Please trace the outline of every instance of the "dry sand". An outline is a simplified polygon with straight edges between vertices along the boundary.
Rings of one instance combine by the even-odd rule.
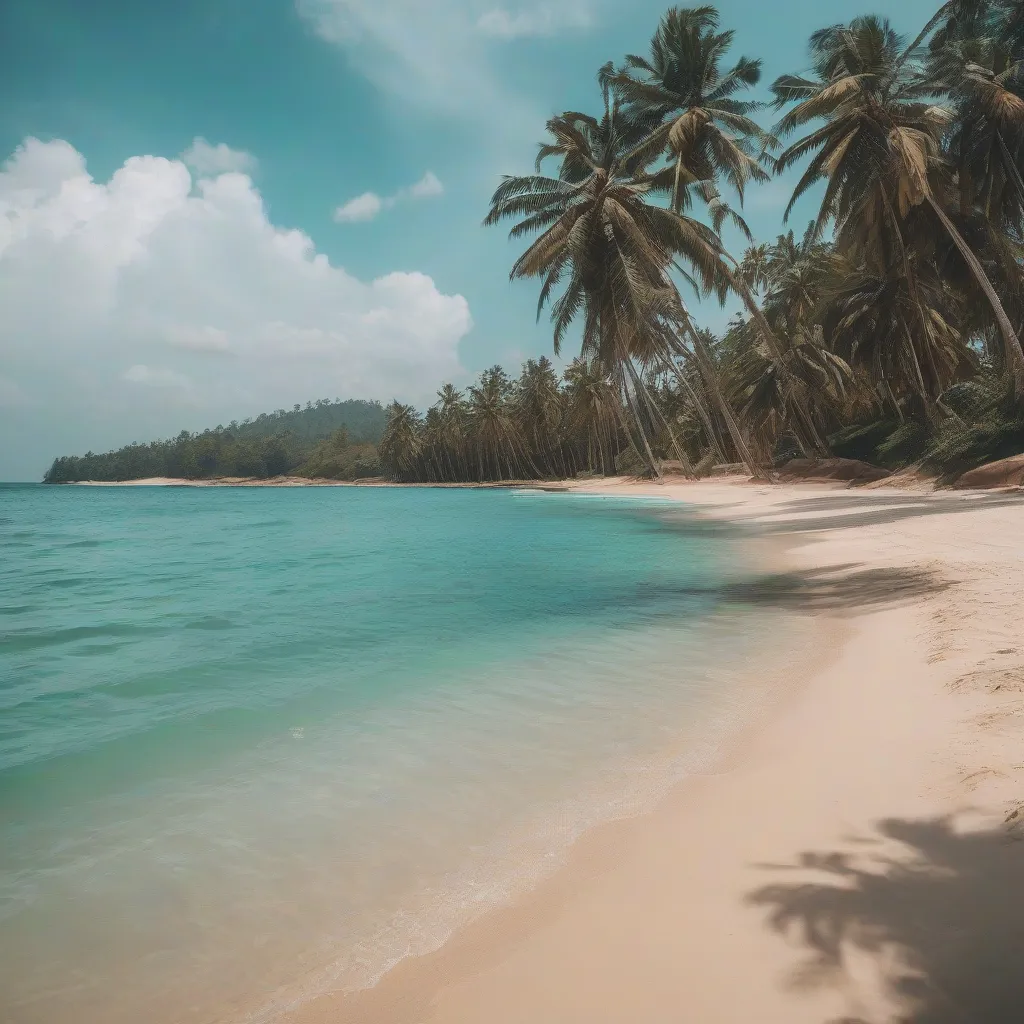
[[[592,484],[589,491],[671,494],[715,517],[742,520],[788,547],[789,572],[764,588],[759,599],[783,603],[820,624],[818,650],[795,652],[792,684],[779,704],[738,742],[719,773],[685,781],[652,815],[595,828],[578,843],[567,867],[519,904],[487,914],[430,955],[404,961],[367,993],[324,996],[292,1014],[291,1024],[627,1024],[882,1024],[1004,1024],[1024,1020],[1024,534],[1024,499],[1018,494],[980,493],[910,494],[804,485],[767,486],[718,481],[692,484]]]

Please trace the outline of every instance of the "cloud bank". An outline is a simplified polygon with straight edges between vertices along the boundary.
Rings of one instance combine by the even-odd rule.
[[[223,167],[238,152],[196,140],[190,152],[195,179],[184,161],[146,155],[129,158],[105,183],[91,179],[83,156],[65,141],[44,142],[29,138],[0,169],[0,427],[5,438],[18,438],[0,454],[0,478],[37,478],[53,456],[148,439],[318,397],[427,398],[438,380],[459,376],[458,343],[473,324],[465,298],[441,293],[423,273],[392,273],[365,283],[329,262],[306,234],[271,224],[258,189],[244,172]]]

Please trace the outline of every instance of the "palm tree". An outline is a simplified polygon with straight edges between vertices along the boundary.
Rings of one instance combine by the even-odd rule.
[[[617,389],[609,373],[597,359],[586,360],[578,356],[567,368],[564,374],[567,428],[577,437],[584,440],[588,468],[592,471],[597,466],[603,476],[615,471],[616,439],[620,400]]]
[[[990,23],[971,27],[977,34],[966,34],[950,25],[933,40],[926,69],[930,80],[952,103],[955,116],[947,136],[946,151],[956,170],[960,196],[960,215],[967,217],[976,206],[990,220],[1007,219],[1020,235],[1024,205],[1024,183],[1020,169],[1024,140],[1024,98],[1020,95],[1024,84],[1024,54],[1014,58],[996,33],[996,27]]]
[[[481,373],[479,381],[468,389],[468,415],[478,463],[479,479],[512,479],[524,477],[531,462],[523,442],[512,404],[512,383],[499,365]]]
[[[974,363],[956,324],[962,320],[962,303],[945,285],[934,266],[927,265],[915,271],[917,298],[912,300],[908,279],[896,266],[883,275],[835,255],[831,276],[822,283],[822,303],[834,350],[852,365],[864,370],[872,381],[892,389],[893,383],[927,415],[931,399],[941,404],[940,397],[954,382],[974,373]],[[919,300],[926,313],[930,330],[922,332],[916,305]]]
[[[742,201],[746,184],[751,180],[766,181],[770,178],[757,157],[772,141],[750,116],[762,105],[756,101],[736,99],[736,93],[758,84],[762,62],[742,56],[729,70],[722,70],[722,63],[735,35],[732,31],[718,32],[719,14],[713,6],[671,9],[664,15],[650,45],[650,58],[629,54],[622,68],[606,77],[626,103],[629,114],[639,122],[653,125],[651,140],[668,153],[672,167],[671,204],[676,211],[683,209],[687,198],[687,186],[699,181],[718,193],[717,182],[724,178],[736,191]]]
[[[864,263],[875,274],[887,276],[896,265],[906,277],[912,305],[919,313],[921,330],[927,335],[933,330],[923,306],[905,236],[908,215],[919,205],[930,209],[956,247],[988,302],[1004,340],[1007,366],[1012,370],[1019,392],[1024,394],[1024,355],[1018,337],[983,266],[945,211],[950,183],[939,158],[940,142],[953,114],[929,102],[933,86],[921,70],[915,47],[907,48],[885,20],[865,17],[820,31],[811,38],[814,77],[784,75],[773,84],[777,108],[795,103],[775,129],[782,136],[820,119],[825,122],[787,148],[775,161],[780,172],[813,153],[786,209],[786,217],[799,197],[820,179],[827,183],[815,226],[815,235],[834,223],[838,249],[856,263]]]
[[[748,181],[768,181],[769,175],[760,164],[760,154],[774,142],[750,117],[762,104],[735,98],[737,93],[758,84],[761,71],[760,61],[744,57],[726,71],[721,66],[735,34],[730,31],[718,32],[719,14],[713,6],[693,8],[672,8],[664,15],[650,45],[650,58],[630,54],[617,72],[605,76],[625,102],[630,116],[639,122],[652,125],[651,141],[665,151],[671,162],[667,172],[655,173],[654,181],[670,188],[671,206],[678,212],[689,207],[695,198],[705,201],[717,233],[725,217],[731,217],[749,238],[750,233],[745,222],[721,199],[719,183],[722,179],[734,188],[742,202]],[[688,318],[684,326],[707,389],[714,398],[739,455],[755,475],[760,474],[739,425],[713,373],[714,363]],[[740,291],[744,285],[723,267],[715,286],[723,298],[725,283]]]
[[[689,319],[670,273],[681,262],[703,292],[720,289],[726,269],[723,246],[714,230],[685,214],[649,202],[657,187],[646,170],[660,152],[662,141],[651,136],[645,123],[628,117],[611,97],[606,81],[601,119],[570,111],[547,122],[552,141],[540,147],[535,175],[505,178],[494,195],[485,225],[507,218],[519,218],[509,237],[542,232],[513,265],[511,278],[536,277],[542,279],[538,316],[564,278],[569,278],[551,309],[556,355],[572,321],[582,320],[581,355],[587,360],[596,358],[614,374],[634,424],[660,417],[636,367],[671,366],[680,349],[679,336]],[[541,176],[540,167],[547,157],[560,158],[559,177]],[[638,432],[649,465],[658,472],[643,429]],[[677,457],[688,467],[685,454],[677,449]]]
[[[438,401],[435,406],[438,412],[439,426],[439,442],[443,448],[454,479],[468,480],[471,475],[468,463],[469,430],[468,419],[468,412],[463,394],[450,383],[445,383],[437,393]]]
[[[382,465],[393,478],[399,480],[407,480],[416,478],[418,471],[418,465],[422,451],[421,419],[413,406],[400,403],[396,399],[387,408],[388,419],[381,440],[378,445],[378,453]]]
[[[550,360],[544,355],[537,360],[530,359],[523,365],[521,375],[515,387],[514,401],[521,434],[528,440],[535,460],[544,466],[566,475],[566,466],[560,438],[563,416],[563,396],[560,390],[558,377]]]

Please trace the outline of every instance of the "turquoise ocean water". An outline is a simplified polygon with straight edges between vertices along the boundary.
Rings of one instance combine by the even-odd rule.
[[[397,958],[436,947],[459,923],[521,890],[556,864],[573,838],[590,823],[641,809],[670,782],[705,764],[722,736],[755,698],[731,677],[747,649],[778,640],[778,623],[765,613],[723,605],[721,583],[745,572],[729,532],[707,529],[663,502],[491,490],[331,488],[107,488],[0,485],[0,1021],[21,1024],[122,1024],[267,1019],[316,990],[371,985]]]

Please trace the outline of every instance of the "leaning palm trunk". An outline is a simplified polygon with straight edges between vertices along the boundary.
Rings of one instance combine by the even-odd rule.
[[[624,400],[638,431],[644,450],[642,455],[633,440],[630,430],[623,417],[622,424],[628,440],[634,452],[641,461],[645,461],[656,478],[660,479],[661,473],[649,444],[639,410],[635,401],[635,396],[630,394],[630,390],[624,374],[620,367],[620,387]]]
[[[767,475],[753,455],[741,428],[734,415],[730,404],[721,390],[714,366],[703,342],[691,326],[691,337],[699,367],[708,387],[712,390],[719,410],[724,419],[732,441],[741,460],[755,479],[768,479]]]
[[[725,462],[725,454],[721,444],[719,436],[710,412],[705,403],[693,385],[675,363],[671,356],[665,356],[665,362],[671,369],[679,385],[690,397],[708,436],[711,447],[720,461]]]
[[[666,419],[652,399],[646,387],[640,378],[631,359],[627,365],[634,382],[634,388],[635,394],[641,394],[652,416],[660,420],[666,431],[673,449],[682,467],[684,475],[692,479],[696,479],[696,474],[688,457],[678,443],[672,430]]]
[[[740,297],[755,323],[769,351],[770,357],[778,368],[783,385],[789,387],[793,382],[793,377],[786,365],[781,346],[770,325],[745,283],[727,267],[723,269],[734,290]],[[827,455],[827,449],[806,412],[795,397],[789,404],[795,421],[791,426],[794,435],[801,450],[806,457]]]
[[[1012,373],[1015,393],[1018,398],[1024,397],[1024,350],[1009,318],[996,292],[976,255],[929,190],[925,197],[964,259],[991,307],[1004,341],[1004,356],[1007,369]]]

